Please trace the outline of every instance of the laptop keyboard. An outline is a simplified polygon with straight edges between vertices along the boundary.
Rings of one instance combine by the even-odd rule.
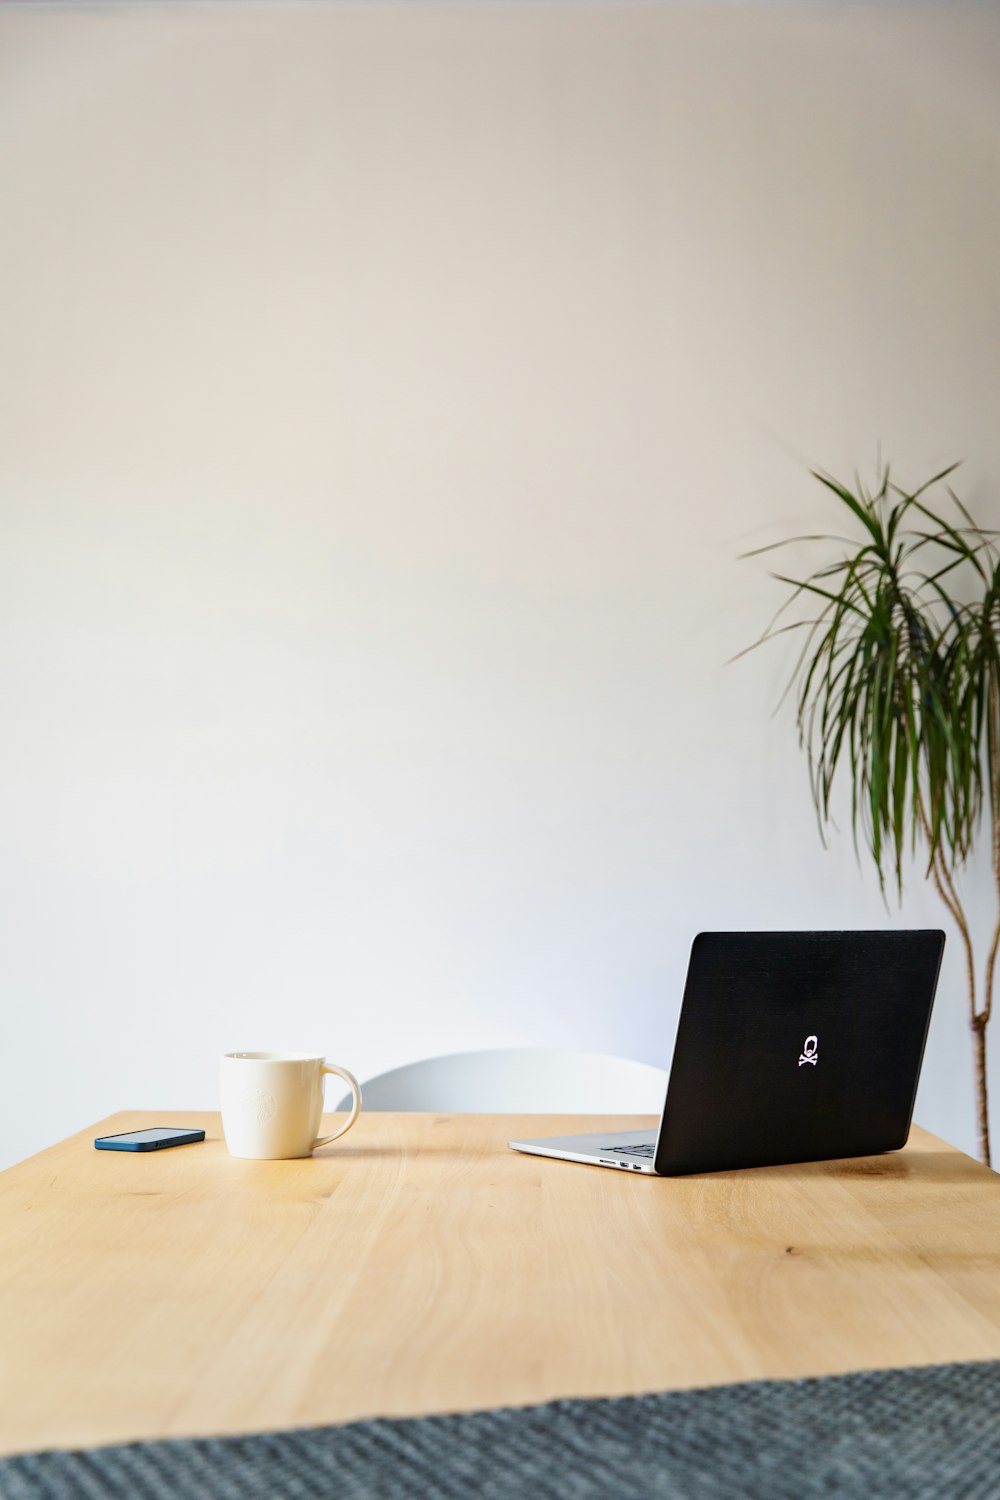
[[[653,1159],[655,1152],[655,1142],[631,1146],[604,1147],[600,1149],[602,1153],[628,1155]]]

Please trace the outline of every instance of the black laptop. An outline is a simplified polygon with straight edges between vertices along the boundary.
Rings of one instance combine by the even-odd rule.
[[[514,1150],[628,1171],[673,1175],[871,1155],[901,1148],[907,1140],[945,939],[939,930],[700,933],[693,942],[663,1114],[657,1132],[607,1132],[509,1142]]]

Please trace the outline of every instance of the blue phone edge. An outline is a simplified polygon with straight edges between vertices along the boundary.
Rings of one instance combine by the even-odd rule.
[[[203,1128],[165,1127],[143,1127],[147,1129],[175,1129],[180,1132],[176,1138],[170,1140],[141,1142],[124,1140],[123,1137],[135,1135],[136,1131],[127,1131],[108,1136],[95,1138],[94,1143],[95,1149],[111,1150],[144,1153],[205,1140],[205,1132]]]

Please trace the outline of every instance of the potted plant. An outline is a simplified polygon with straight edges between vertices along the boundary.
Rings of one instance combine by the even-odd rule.
[[[905,865],[918,857],[957,927],[966,960],[968,1017],[973,1039],[979,1147],[983,1162],[990,1163],[987,1044],[1000,933],[1000,558],[991,533],[978,525],[947,483],[954,466],[912,491],[902,490],[882,471],[877,488],[847,487],[822,472],[814,475],[836,498],[855,538],[829,535],[787,539],[746,554],[754,557],[797,541],[819,542],[836,554],[803,578],[772,574],[790,592],[769,626],[747,651],[790,631],[804,637],[786,689],[794,693],[800,742],[807,754],[811,789],[824,841],[832,824],[834,788],[847,780],[855,848],[869,850],[884,894],[891,879],[901,900]],[[985,820],[991,850],[998,911],[981,963],[956,876],[972,852]]]

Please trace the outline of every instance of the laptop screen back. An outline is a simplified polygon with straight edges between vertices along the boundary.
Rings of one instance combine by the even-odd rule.
[[[923,930],[767,933],[702,933],[694,940],[655,1161],[657,1171],[666,1175],[873,1154],[903,1146],[907,1137],[944,943],[942,931]]]

